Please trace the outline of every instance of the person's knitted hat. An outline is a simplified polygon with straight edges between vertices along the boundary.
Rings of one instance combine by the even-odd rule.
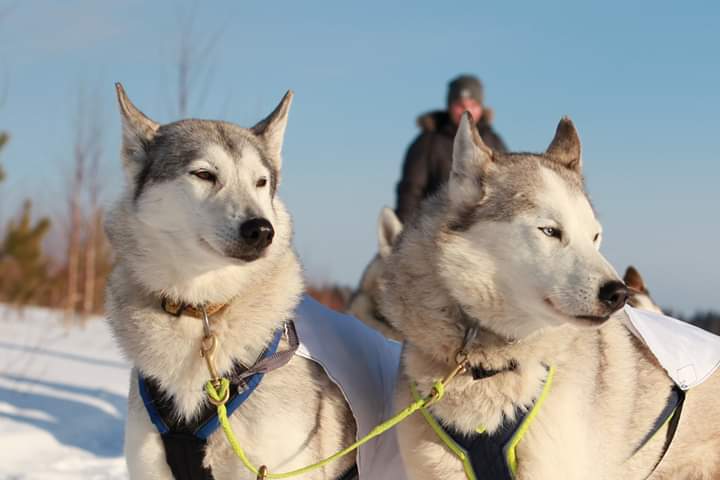
[[[467,98],[472,98],[482,104],[483,102],[483,86],[481,82],[477,77],[470,75],[460,75],[449,82],[448,86],[447,105],[449,106],[458,99]]]

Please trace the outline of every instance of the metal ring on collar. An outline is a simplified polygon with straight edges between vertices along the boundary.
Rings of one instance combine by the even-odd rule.
[[[203,303],[201,306],[202,317],[204,332],[205,337],[210,337],[211,333],[209,318],[206,307]]]

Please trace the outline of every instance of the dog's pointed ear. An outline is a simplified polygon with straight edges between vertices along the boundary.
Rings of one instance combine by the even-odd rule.
[[[566,116],[561,119],[557,127],[555,135],[545,154],[552,160],[579,174],[582,173],[581,144],[578,133],[573,123],[570,118]]]
[[[281,156],[284,137],[287,124],[288,113],[294,96],[293,92],[289,90],[272,113],[255,125],[252,130],[265,144],[277,171],[279,171],[282,163]]]
[[[122,152],[123,166],[128,177],[131,181],[138,174],[142,167],[145,157],[147,147],[156,134],[159,128],[159,124],[150,119],[137,108],[129,99],[123,87],[120,83],[115,83],[117,97],[121,113],[123,134],[122,147]]]
[[[465,204],[478,201],[483,197],[482,179],[492,166],[494,151],[485,145],[480,136],[470,113],[466,111],[462,116],[454,139],[452,168],[448,184],[450,199],[453,204]]]
[[[379,254],[381,258],[385,258],[390,255],[393,247],[403,228],[402,224],[393,210],[385,206],[381,211],[378,221],[378,234]]]
[[[626,271],[623,279],[626,285],[630,288],[637,291],[642,292],[647,292],[647,289],[644,280],[637,269],[632,266],[629,266]]]

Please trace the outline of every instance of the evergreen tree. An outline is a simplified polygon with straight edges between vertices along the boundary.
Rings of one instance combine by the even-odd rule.
[[[26,303],[39,300],[48,286],[48,262],[44,255],[42,242],[50,227],[50,220],[45,217],[33,223],[31,214],[32,206],[31,200],[26,200],[23,205],[22,212],[18,221],[11,221],[7,227],[4,239],[0,247],[0,295],[4,300],[16,303]]]

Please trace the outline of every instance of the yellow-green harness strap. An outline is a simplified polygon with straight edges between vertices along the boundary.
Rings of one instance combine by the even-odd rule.
[[[388,420],[375,427],[365,436],[346,448],[320,461],[300,469],[282,473],[270,473],[264,465],[257,469],[250,461],[235,436],[228,419],[225,405],[220,401],[229,387],[229,380],[222,378],[219,390],[215,388],[210,380],[206,385],[206,391],[210,399],[218,402],[218,417],[222,428],[233,450],[245,467],[260,479],[285,479],[306,473],[323,467],[351,453],[364,444],[377,437],[398,424],[417,411],[424,408],[441,399],[445,392],[445,385],[451,381],[456,375],[464,371],[465,365],[461,364],[444,379],[435,383],[431,392],[427,397],[417,400]]]
[[[516,449],[533,422],[550,392],[555,372],[555,366],[550,366],[543,388],[532,408],[525,416],[501,450],[510,475],[514,478],[516,474],[518,465]],[[426,408],[421,408],[421,413],[430,426],[451,452],[456,455],[461,462],[468,480],[476,480],[481,473],[476,471],[473,465],[471,454],[459,444]],[[420,398],[415,386],[411,384],[411,393],[416,400]],[[473,436],[486,435],[485,429],[481,425]]]
[[[506,448],[506,460],[512,472],[515,477],[517,470],[517,459],[516,448],[524,436],[539,412],[550,391],[554,376],[556,370],[554,366],[550,366],[547,377],[540,395],[534,405],[516,431]]]
[[[477,480],[467,452],[461,447],[449,436],[431,413],[425,408],[420,408],[421,413],[430,426],[447,447],[455,454],[462,463],[466,476],[468,480]],[[411,383],[410,386],[412,394],[416,401],[421,398],[414,384]]]

